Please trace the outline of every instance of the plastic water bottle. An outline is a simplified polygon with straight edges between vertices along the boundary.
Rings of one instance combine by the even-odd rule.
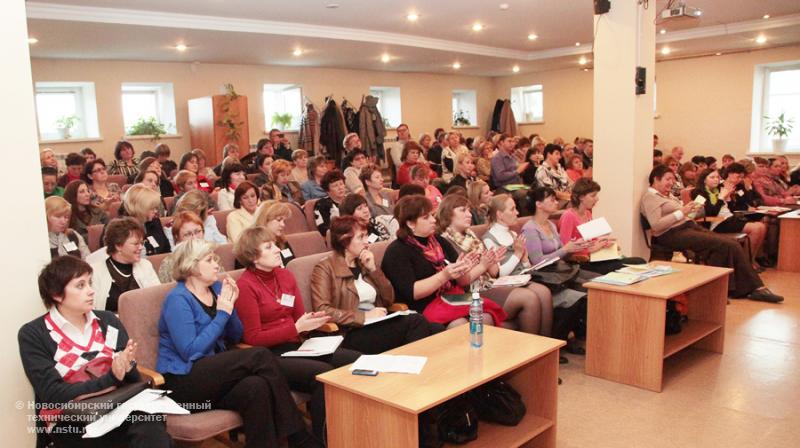
[[[472,294],[472,300],[469,311],[470,339],[470,345],[474,348],[480,348],[483,344],[483,309],[482,300],[476,290]]]

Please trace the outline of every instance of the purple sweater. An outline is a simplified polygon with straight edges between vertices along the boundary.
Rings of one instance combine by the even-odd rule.
[[[568,253],[562,248],[562,244],[555,224],[548,220],[547,222],[550,227],[552,235],[551,237],[546,236],[534,219],[530,219],[522,228],[522,233],[526,238],[526,247],[530,262],[534,265],[541,261],[547,256],[555,253],[558,257],[563,259]]]

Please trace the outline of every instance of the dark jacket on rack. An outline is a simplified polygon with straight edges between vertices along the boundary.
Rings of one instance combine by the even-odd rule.
[[[371,95],[365,97],[358,114],[359,122],[359,136],[362,143],[362,149],[370,156],[377,155],[381,156],[383,153],[383,145],[386,131],[382,117],[377,107],[378,102],[378,98]]]
[[[342,110],[344,117],[346,129],[348,133],[359,133],[359,122],[358,113],[349,101],[345,100],[342,103]]]
[[[334,158],[338,167],[344,152],[343,140],[346,134],[343,119],[342,113],[334,100],[329,100],[323,113],[320,122],[320,143],[325,149],[329,157]]]
[[[495,105],[492,117],[492,121],[491,130],[498,132],[500,132],[500,117],[504,102],[502,99],[498,99],[495,104]]]
[[[301,119],[300,130],[298,138],[298,147],[307,151],[311,155],[315,155],[319,152],[320,140],[320,123],[319,114],[312,103],[307,103],[305,113]]]
[[[516,123],[511,106],[510,100],[504,100],[503,103],[500,116],[500,132],[508,134],[512,136],[516,135],[517,129]]]

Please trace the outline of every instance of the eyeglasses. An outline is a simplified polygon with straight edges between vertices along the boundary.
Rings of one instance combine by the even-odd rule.
[[[207,257],[207,261],[210,262],[214,262],[219,263],[220,259],[220,256],[214,253],[209,257]],[[195,259],[196,262],[205,261],[206,261],[206,258],[202,259]]]
[[[100,167],[102,168],[92,170],[91,173],[94,174],[107,171],[108,170],[104,167]]]
[[[204,233],[204,229],[200,228],[199,228],[192,231],[182,232],[180,235],[182,239],[184,239],[196,236],[202,236]]]

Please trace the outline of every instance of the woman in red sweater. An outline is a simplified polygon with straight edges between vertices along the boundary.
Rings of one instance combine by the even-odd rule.
[[[278,362],[292,389],[311,394],[310,409],[314,434],[324,440],[325,405],[323,385],[315,380],[316,375],[353,362],[360,356],[359,352],[340,348],[330,355],[311,357],[280,357],[283,353],[295,350],[301,345],[303,334],[315,330],[330,320],[330,316],[322,312],[305,313],[303,301],[292,273],[282,267],[280,247],[276,244],[274,235],[264,227],[252,227],[243,231],[233,249],[238,260],[246,269],[237,282],[239,290],[239,297],[235,305],[244,329],[242,341],[247,344],[268,347],[277,356]]]

